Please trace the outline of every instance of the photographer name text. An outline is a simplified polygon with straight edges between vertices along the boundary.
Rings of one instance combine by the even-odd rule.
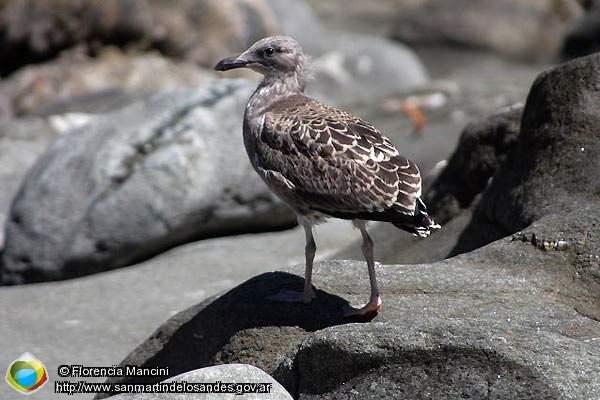
[[[80,365],[60,365],[58,368],[58,375],[61,377],[83,377],[87,378],[102,377],[125,377],[132,376],[155,377],[169,377],[169,367],[139,367],[134,365],[101,367],[91,367]]]

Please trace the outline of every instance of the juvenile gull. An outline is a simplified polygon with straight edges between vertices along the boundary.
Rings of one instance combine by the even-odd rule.
[[[304,292],[282,291],[273,298],[277,300],[310,302],[315,296],[311,282],[313,262],[316,248],[311,227],[329,217],[350,219],[362,234],[362,250],[367,263],[371,289],[370,301],[361,308],[348,307],[345,316],[372,316],[380,310],[381,302],[375,276],[373,242],[366,229],[366,220],[384,221],[420,237],[429,236],[430,229],[439,228],[429,216],[421,198],[421,179],[418,167],[399,153],[389,140],[372,125],[349,113],[321,103],[303,94],[309,74],[307,58],[297,40],[284,36],[275,36],[260,40],[239,56],[223,59],[214,68],[220,71],[243,67],[249,68],[263,75],[263,79],[251,97],[245,111],[243,129],[244,143],[252,165],[271,190],[293,209],[305,231],[306,239],[305,255],[306,259]]]

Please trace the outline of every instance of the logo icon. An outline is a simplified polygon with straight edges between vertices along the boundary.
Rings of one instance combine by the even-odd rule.
[[[23,394],[30,394],[38,390],[47,382],[48,378],[44,365],[29,353],[26,352],[22,355],[9,366],[6,375],[6,380],[14,389]]]

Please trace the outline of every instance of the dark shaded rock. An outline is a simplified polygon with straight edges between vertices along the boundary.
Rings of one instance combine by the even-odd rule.
[[[87,0],[67,1],[59,0],[39,2],[34,0],[3,1],[0,11],[1,16],[0,21],[0,52],[4,55],[0,74],[5,75],[26,64],[38,62],[56,57],[60,51],[80,43],[84,43],[97,40],[123,44],[132,41],[141,39],[152,25],[152,16],[146,3],[134,0],[116,1],[93,1]]]
[[[3,283],[18,283],[74,277],[127,265],[188,241],[221,235],[286,228],[296,223],[291,211],[271,194],[250,166],[240,136],[242,111],[254,86],[240,81],[215,81],[204,86],[156,96],[118,111],[101,116],[55,141],[29,172],[15,198],[6,223],[5,246],[2,259]]]
[[[185,0],[170,1],[156,0],[111,0],[107,1],[85,0],[50,0],[41,2],[34,0],[3,1],[0,5],[0,52],[4,55],[0,74],[5,75],[24,65],[54,58],[63,50],[80,45],[90,54],[94,54],[105,44],[136,48],[141,50],[156,49],[171,57],[188,59],[211,67],[219,59],[246,48],[257,39],[271,34],[274,27],[273,15],[262,0]]]
[[[201,397],[205,400],[217,400],[238,398],[243,394],[245,399],[262,399],[266,398],[280,400],[292,400],[291,395],[276,381],[262,370],[251,365],[239,364],[227,364],[199,369],[185,373],[164,381],[164,383],[177,382],[216,384],[226,384],[226,389],[230,390],[228,384],[234,383],[232,392],[203,393]],[[116,400],[158,400],[167,398],[171,400],[186,400],[199,395],[191,390],[187,393],[171,393],[167,394],[151,393],[132,393],[122,394],[112,397]],[[268,387],[268,391],[249,392],[253,388],[260,390]],[[251,384],[259,384],[252,387]]]
[[[586,209],[586,204],[600,204],[600,150],[600,95],[600,53],[569,62],[541,74],[532,85],[522,117],[521,131],[514,150],[510,153],[483,197],[476,211],[477,216],[497,225],[509,233],[522,229],[543,216]]]
[[[392,35],[397,39],[410,44],[431,44],[448,43],[491,50],[504,55],[524,60],[545,60],[554,58],[560,51],[564,38],[584,15],[576,0],[533,0],[525,2],[517,0],[490,0],[480,1],[460,0],[451,2],[443,0],[430,0],[421,5],[400,13],[397,17]]]
[[[572,213],[580,213],[583,219],[581,229],[596,231],[598,226],[595,222],[585,222],[590,209],[600,208],[600,182],[597,178],[600,174],[600,115],[597,111],[599,106],[600,53],[569,62],[540,74],[534,83],[528,96],[521,123],[521,131],[515,146],[493,178],[492,182],[475,209],[473,219],[461,234],[457,243],[450,256],[463,253],[525,228],[533,222],[545,216]]]
[[[559,396],[539,372],[520,363],[492,344],[485,343],[485,339],[492,340],[492,334],[466,328],[460,324],[448,324],[449,332],[421,327],[418,332],[387,324],[376,323],[368,326],[360,325],[326,329],[316,333],[303,343],[297,354],[297,367],[301,372],[299,379],[299,399],[321,399],[326,398],[345,399],[356,398],[358,393],[362,399],[409,398],[413,399],[430,397],[450,399],[464,398],[531,399],[555,399]],[[460,346],[459,342],[477,344],[481,347]],[[475,340],[467,338],[467,334],[479,337]],[[318,375],[323,379],[311,379]]]
[[[600,50],[600,2],[596,1],[590,1],[588,5],[589,8],[584,17],[565,39],[562,52],[565,57],[570,58],[585,56]]]
[[[436,222],[443,224],[458,214],[460,210],[469,207],[477,195],[484,191],[490,179],[504,161],[507,155],[513,148],[518,136],[523,108],[519,106],[513,109],[469,123],[462,133],[457,147],[448,161],[446,166],[428,190],[424,198],[429,207],[430,214],[434,215]]]
[[[303,287],[303,280],[297,276],[281,272],[263,274],[251,279],[218,298],[213,298],[180,313],[158,329],[149,340],[143,343],[122,364],[168,366],[173,375],[216,364],[241,362],[245,358],[271,375],[280,363],[279,359],[292,352],[310,332],[334,325],[343,323],[342,306],[349,304],[339,297],[319,291],[317,299],[309,305],[275,302],[267,300],[266,296],[276,294],[282,286],[292,289]],[[147,382],[144,377],[129,377],[124,380],[133,383]],[[113,382],[123,381],[117,377]]]

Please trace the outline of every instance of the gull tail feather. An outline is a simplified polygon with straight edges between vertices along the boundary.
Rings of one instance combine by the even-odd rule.
[[[417,203],[413,219],[410,223],[402,222],[392,223],[397,227],[419,237],[428,237],[433,229],[440,229],[440,225],[435,223],[433,219],[428,215],[426,206],[420,198],[417,198]]]

